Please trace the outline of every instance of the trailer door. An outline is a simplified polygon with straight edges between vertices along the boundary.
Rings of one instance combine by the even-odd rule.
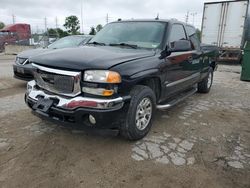
[[[202,43],[210,44],[213,45],[218,45],[220,35],[221,25],[223,15],[223,10],[222,3],[217,3],[215,4],[205,4],[204,9],[202,27]]]
[[[224,48],[241,48],[243,44],[242,44],[244,36],[244,29],[246,17],[247,16],[248,2],[246,1],[239,1],[237,2],[229,2],[223,3],[225,7],[224,19],[223,24],[221,40],[219,46],[223,47]]]

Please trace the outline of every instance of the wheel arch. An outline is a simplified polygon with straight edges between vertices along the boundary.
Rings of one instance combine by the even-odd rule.
[[[162,88],[161,87],[161,82],[160,78],[155,76],[150,76],[152,77],[148,77],[138,80],[137,79],[136,85],[142,85],[147,86],[152,89],[155,94],[157,102],[160,99],[161,95]]]

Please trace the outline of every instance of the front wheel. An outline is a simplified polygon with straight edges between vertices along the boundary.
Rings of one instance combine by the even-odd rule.
[[[214,72],[212,67],[210,67],[208,74],[209,75],[205,78],[199,83],[198,84],[198,92],[201,93],[209,93],[210,90],[212,86],[213,82],[213,72]]]
[[[155,109],[155,104],[156,98],[154,92],[150,88],[146,86],[138,85],[133,88],[131,92],[130,91],[131,99],[129,109],[126,118],[125,124],[122,126],[120,131],[122,136],[130,140],[137,140],[141,139],[147,135],[152,125],[152,121]]]

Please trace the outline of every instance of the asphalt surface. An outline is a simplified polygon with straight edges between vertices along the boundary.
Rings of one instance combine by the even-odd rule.
[[[12,70],[13,56],[0,55],[0,187],[151,187],[223,187],[227,188],[242,187],[250,187],[250,82],[243,82],[239,81],[241,66],[221,65],[215,74],[213,88],[209,94],[196,94],[174,107],[166,111],[158,111],[150,134],[143,140],[136,142],[129,142],[119,137],[101,136],[95,134],[62,127],[35,117],[24,103],[23,98],[27,83],[13,79]]]

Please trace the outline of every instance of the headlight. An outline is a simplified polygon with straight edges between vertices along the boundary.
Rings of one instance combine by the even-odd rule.
[[[24,65],[28,63],[28,58],[26,58],[16,57],[16,63],[19,64]]]
[[[103,83],[121,83],[121,77],[119,73],[111,71],[101,70],[87,70],[89,71],[85,71],[84,76],[84,81],[90,82]]]
[[[95,95],[104,96],[112,96],[116,91],[117,93],[117,86],[112,84],[115,84],[121,83],[121,77],[119,73],[113,71],[101,70],[89,70],[84,72],[84,81],[87,82],[101,83],[100,87],[97,86],[93,87],[86,85],[83,88],[82,86],[82,90],[83,92]],[[110,87],[105,87],[105,84],[111,84],[113,85]]]

